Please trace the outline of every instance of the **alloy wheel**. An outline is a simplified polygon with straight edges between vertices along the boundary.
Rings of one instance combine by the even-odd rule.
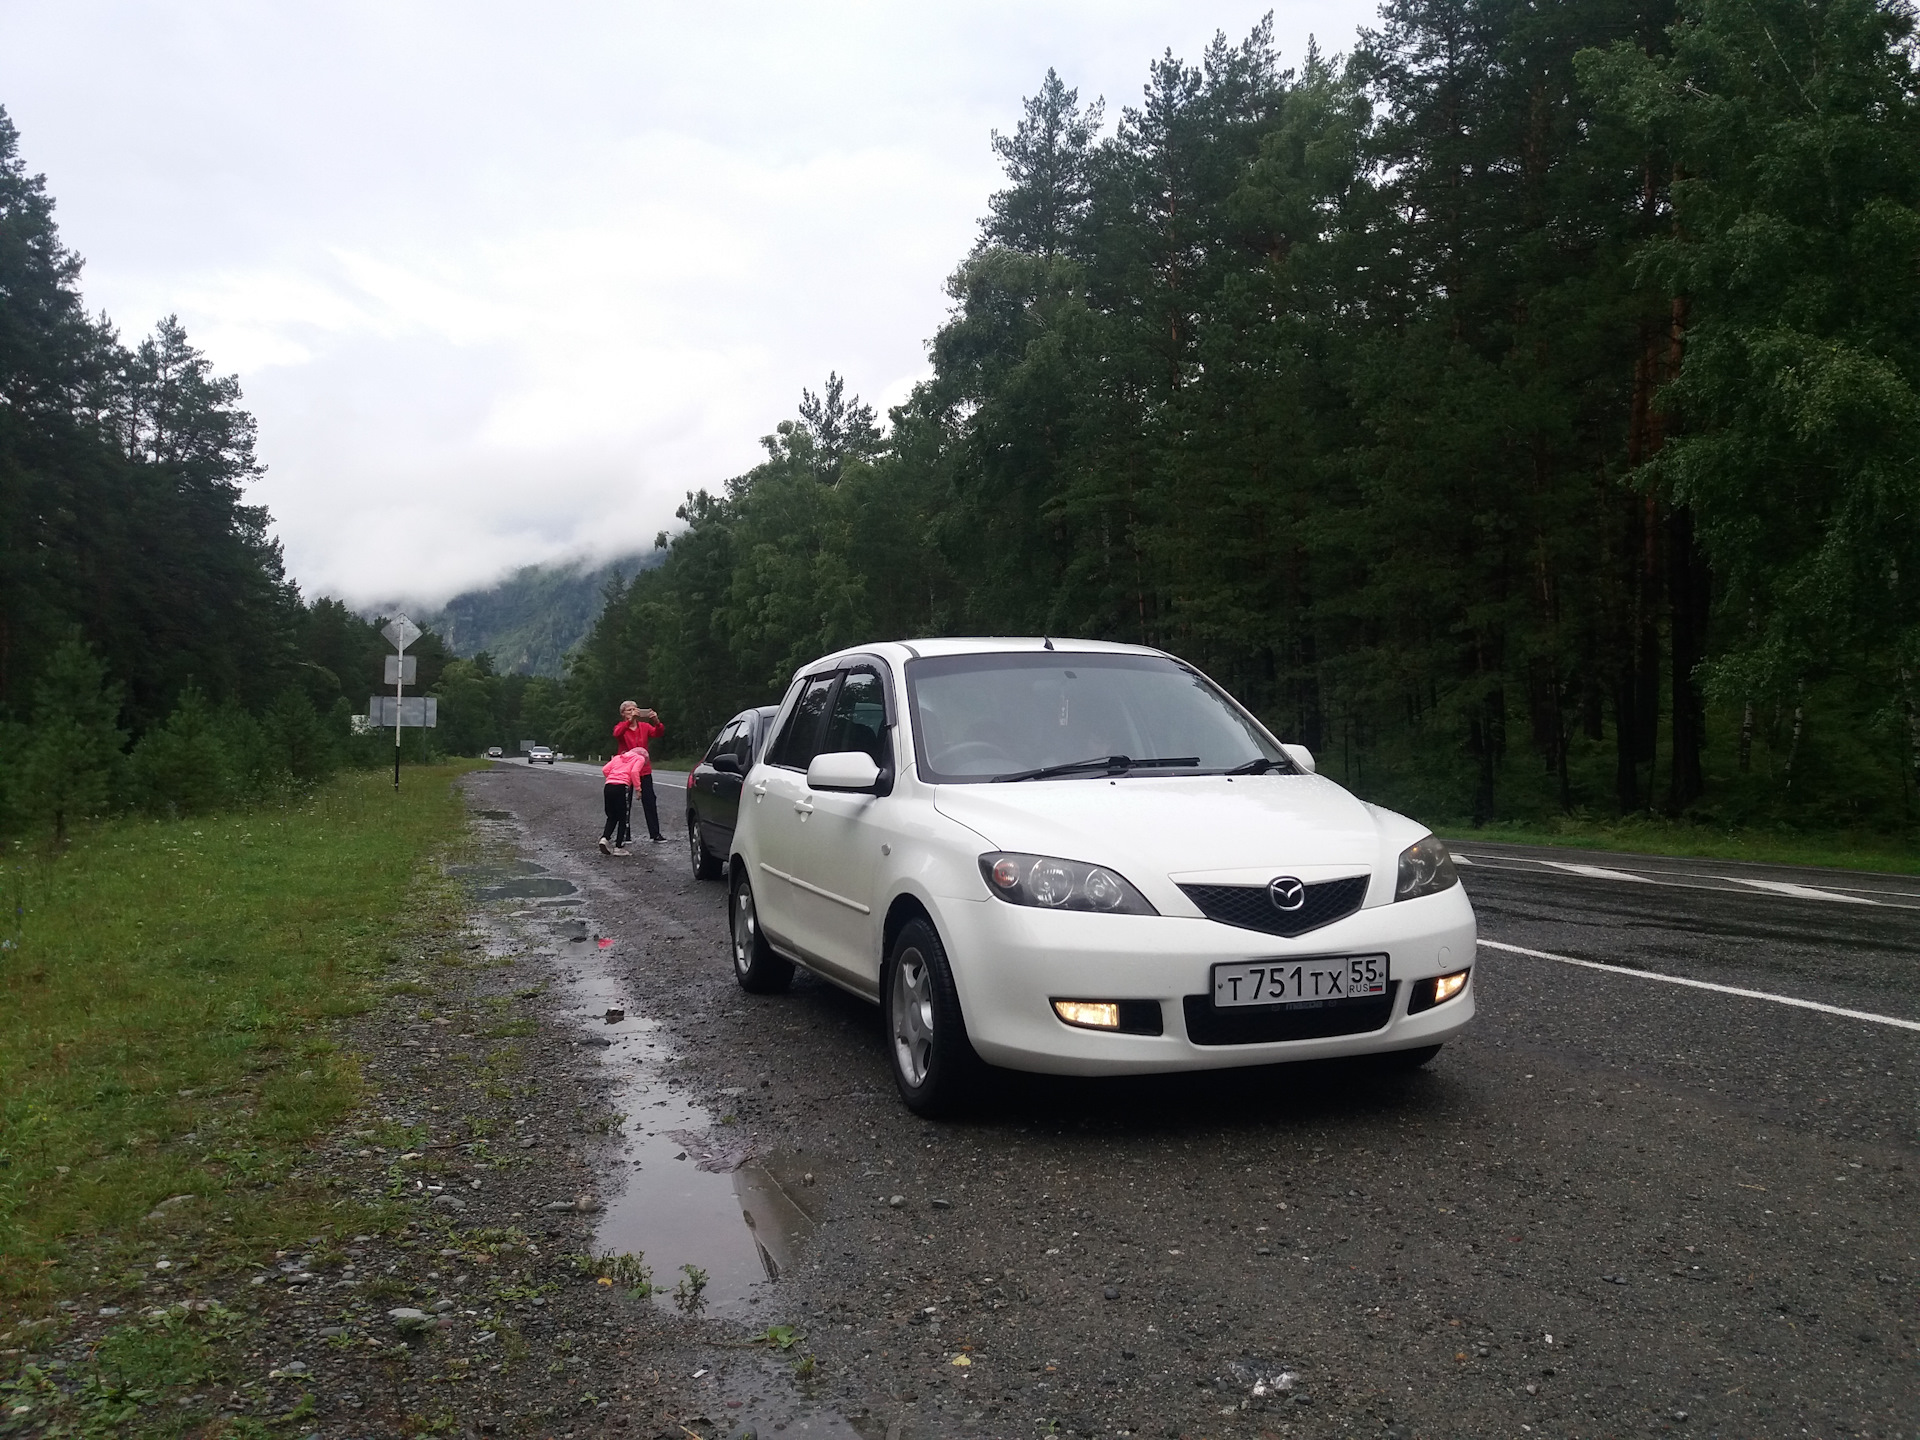
[[[932,978],[926,959],[917,948],[907,948],[898,955],[891,999],[891,1029],[896,1063],[902,1076],[914,1087],[924,1084],[931,1066],[934,1037]]]
[[[750,885],[742,883],[735,889],[732,934],[734,962],[738,975],[746,976],[752,968],[754,945],[757,935],[757,914]]]

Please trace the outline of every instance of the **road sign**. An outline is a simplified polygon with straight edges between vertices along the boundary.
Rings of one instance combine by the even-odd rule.
[[[437,697],[408,697],[400,699],[390,695],[375,695],[370,697],[368,715],[370,725],[383,728],[394,726],[397,712],[399,727],[426,728],[437,728]]]
[[[401,683],[412,686],[417,681],[418,656],[389,655],[384,657],[385,662],[384,683],[391,685]]]
[[[422,635],[423,630],[403,614],[397,616],[382,628],[381,634],[399,650],[403,651]]]

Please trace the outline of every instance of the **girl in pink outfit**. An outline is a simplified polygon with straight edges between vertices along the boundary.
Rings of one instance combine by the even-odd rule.
[[[603,854],[627,856],[630,852],[623,847],[616,847],[613,842],[629,822],[634,788],[642,771],[650,763],[646,748],[636,747],[617,755],[602,767],[605,782],[603,793],[606,821],[598,846]]]

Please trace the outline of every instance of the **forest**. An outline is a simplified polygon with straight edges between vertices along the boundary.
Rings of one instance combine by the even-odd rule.
[[[765,438],[762,464],[682,505],[664,564],[612,589],[599,623],[571,659],[563,706],[572,748],[595,749],[621,697],[657,706],[691,749],[738,707],[777,700],[796,665],[848,643],[942,633],[1079,635],[1160,645],[1200,666],[1365,796],[1456,824],[1580,815],[1911,833],[1920,761],[1920,117],[1912,7],[1883,0],[1391,1],[1346,57],[1305,49],[1283,65],[1271,27],[1148,65],[1142,97],[1113,116],[1049,71],[1012,132],[991,137],[1006,178],[947,286],[949,317],[928,343],[931,375],[883,421],[835,376]]]
[[[417,648],[442,726],[407,746],[465,754],[531,737],[595,755],[625,697],[662,710],[676,756],[695,751],[735,709],[778,699],[795,667],[841,645],[930,634],[1055,634],[1151,643],[1198,664],[1356,791],[1441,825],[1665,815],[1709,825],[1914,835],[1920,766],[1920,116],[1914,9],[1905,0],[1391,0],[1344,57],[1305,44],[1285,64],[1271,26],[1148,64],[1139,100],[1109,112],[1049,70],[1012,131],[990,137],[1006,177],[947,283],[948,317],[927,343],[928,377],[883,418],[833,374],[765,437],[760,465],[686,498],[648,569],[615,582],[561,679],[500,674],[488,654],[458,660],[431,634]],[[178,811],[239,801],[392,752],[349,723],[379,673],[378,620],[300,593],[246,488],[261,473],[253,419],[173,319],[133,345],[86,308],[47,193],[0,109],[0,745],[0,829],[48,831],[118,807]]]
[[[353,738],[349,716],[379,678],[384,644],[374,626],[334,599],[304,601],[286,574],[266,510],[245,503],[245,487],[261,473],[254,428],[233,378],[217,376],[174,318],[134,345],[124,344],[106,318],[88,314],[77,284],[82,261],[61,243],[43,178],[28,173],[14,124],[0,108],[0,748],[0,833],[63,836],[73,822],[120,809],[190,814],[249,802],[289,786],[311,783],[371,748],[373,737]],[[436,680],[445,655],[430,642],[422,657]]]
[[[264,470],[236,379],[218,375],[173,316],[132,346],[85,305],[79,284],[82,260],[62,243],[44,178],[29,172],[14,123],[0,107],[0,751],[0,836],[63,839],[74,822],[125,811],[188,815],[259,803],[315,783],[342,766],[391,763],[393,732],[361,733],[352,722],[382,679],[384,617],[359,615],[335,597],[305,598],[288,575],[266,509],[247,503],[246,489]],[[404,734],[406,758],[469,753],[557,729],[562,687],[554,679],[500,674],[486,653],[458,659],[432,631],[413,646],[421,687],[443,697],[439,730]]]

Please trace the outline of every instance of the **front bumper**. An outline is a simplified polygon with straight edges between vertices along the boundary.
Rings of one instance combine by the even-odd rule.
[[[1473,1019],[1476,989],[1471,980],[1457,997],[1416,1015],[1406,1013],[1413,982],[1473,966],[1477,925],[1463,890],[1457,886],[1436,896],[1367,908],[1304,936],[1288,939],[1197,918],[1047,912],[994,899],[946,902],[940,916],[969,1037],[983,1060],[1006,1068],[1050,1073],[1091,1075],[1227,1068],[1402,1050],[1443,1043]],[[1211,995],[1211,968],[1215,963],[1382,953],[1389,956],[1392,1002],[1360,1032],[1278,1040],[1240,1039],[1260,1027],[1202,1027],[1202,1038],[1236,1037],[1225,1043],[1200,1043],[1189,1033],[1187,997]],[[1142,1035],[1068,1027],[1051,1010],[1053,999],[1152,1001],[1161,1007],[1162,1034]],[[1325,1026],[1277,1023],[1268,1033],[1297,1033]],[[1289,1012],[1295,1017],[1331,1017],[1329,1009]],[[1213,1012],[1238,1019],[1249,1011]]]

